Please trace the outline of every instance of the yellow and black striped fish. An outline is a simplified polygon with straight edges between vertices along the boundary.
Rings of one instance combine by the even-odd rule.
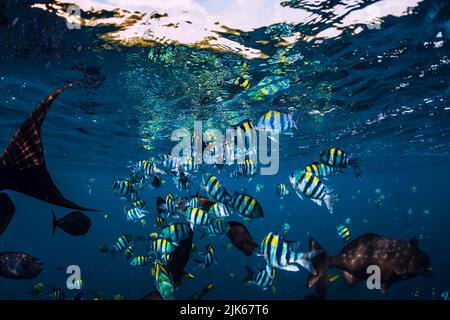
[[[210,244],[209,243],[206,247],[206,251],[199,254],[202,256],[203,256],[203,260],[196,259],[192,259],[199,264],[201,268],[206,268],[212,265],[213,262],[215,262],[215,251],[214,247]]]
[[[241,163],[248,157],[256,154],[257,144],[257,133],[255,127],[249,119],[246,119],[232,126],[227,131],[231,129],[234,136],[231,145],[226,144],[226,155],[227,161],[232,160],[236,160]]]
[[[334,167],[341,168],[345,168],[349,167],[353,168],[356,176],[359,177],[361,174],[361,172],[358,159],[352,159],[351,154],[337,148],[332,148],[322,151],[320,154],[320,161],[325,164]]]
[[[250,82],[248,78],[247,77],[239,76],[233,82],[234,85],[237,86],[241,87],[245,90],[248,90],[250,86]]]
[[[293,115],[278,111],[271,110],[262,115],[258,121],[257,126],[257,130],[264,130],[268,131],[289,134],[293,134],[293,128],[297,129],[296,123],[293,119]]]
[[[323,201],[325,203],[330,213],[333,213],[333,204],[338,198],[337,194],[336,194],[329,188],[316,176],[311,172],[306,172],[303,170],[298,170],[292,174],[289,178],[292,185],[298,196],[302,198],[299,192],[300,192],[307,197],[317,204],[321,206]]]
[[[189,237],[189,235],[191,231],[189,224],[185,223],[174,223],[164,228],[161,232],[161,237],[171,241],[174,243],[178,243],[183,240]]]
[[[256,199],[248,195],[236,192],[231,199],[230,203],[234,210],[236,210],[242,217],[250,219],[251,218],[263,218],[264,214],[262,207]]]
[[[334,167],[326,164],[324,163],[314,162],[304,168],[305,173],[306,172],[311,172],[315,175],[320,178],[323,177],[331,176],[336,174],[342,172],[338,167]]]
[[[338,225],[336,228],[338,234],[341,239],[346,243],[348,243],[350,240],[351,242],[351,237],[349,229],[346,226],[342,225]]]
[[[286,184],[280,183],[282,184],[278,184],[276,188],[276,195],[280,197],[288,196],[292,193],[291,192]]]
[[[149,242],[149,246],[150,252],[159,254],[163,254],[170,253],[174,251],[176,246],[171,242],[166,239],[160,238],[152,240]]]
[[[171,297],[174,293],[175,288],[174,285],[173,279],[170,273],[166,267],[166,266],[162,264],[159,260],[156,260],[155,263],[155,272],[154,270],[156,285],[157,289],[163,298],[163,299],[167,299]]]
[[[231,173],[232,178],[233,177],[240,177],[238,176],[247,177],[252,177],[256,175],[258,171],[258,167],[256,162],[250,159],[244,159],[246,160],[242,163],[238,163],[235,171]]]
[[[195,225],[202,226],[208,226],[212,223],[212,219],[211,218],[207,212],[201,209],[197,208],[188,208],[185,214],[187,219],[191,226],[192,230]]]
[[[209,173],[205,173],[202,178],[203,184],[203,186],[209,196],[213,199],[219,202],[225,202],[228,198],[229,200],[229,195],[225,188],[223,186],[218,180],[217,177]]]
[[[129,263],[130,266],[135,266],[140,267],[145,265],[149,263],[150,261],[149,257],[145,256],[137,256],[133,258]]]
[[[132,240],[132,237],[129,235],[123,235],[119,237],[113,246],[113,250],[118,253],[122,252],[127,249],[130,245]]]
[[[155,219],[155,225],[158,227],[162,229],[167,227],[168,225],[167,221],[162,217],[158,215],[157,215]]]

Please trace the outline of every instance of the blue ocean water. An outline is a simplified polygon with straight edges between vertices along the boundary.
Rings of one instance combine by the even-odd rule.
[[[81,269],[86,299],[92,299],[96,290],[109,300],[118,293],[129,299],[139,299],[156,288],[149,266],[138,268],[131,267],[123,256],[100,253],[100,246],[111,246],[121,234],[146,235],[157,230],[153,225],[157,197],[164,197],[170,192],[183,196],[196,194],[202,173],[218,171],[204,165],[193,181],[189,192],[176,190],[170,175],[164,177],[165,185],[160,188],[144,190],[140,195],[148,204],[147,226],[127,222],[123,209],[126,202],[112,192],[111,184],[114,177],[128,177],[129,163],[170,152],[175,143],[169,139],[173,130],[184,127],[192,130],[194,121],[202,121],[204,127],[223,130],[247,117],[255,121],[267,111],[274,109],[293,114],[298,126],[293,135],[280,138],[280,171],[275,175],[233,179],[223,172],[217,175],[230,192],[244,189],[261,203],[265,213],[264,220],[245,221],[236,215],[231,218],[245,224],[256,242],[260,242],[268,232],[279,229],[283,223],[289,223],[288,239],[299,240],[302,251],[308,251],[308,235],[314,236],[330,254],[337,254],[344,244],[336,232],[336,225],[346,223],[353,239],[368,232],[405,240],[418,236],[420,246],[433,261],[433,278],[420,276],[395,284],[385,293],[368,290],[363,282],[349,288],[341,278],[331,283],[327,299],[432,299],[433,287],[438,294],[450,288],[448,251],[450,218],[448,201],[450,108],[449,101],[449,4],[445,1],[399,1],[395,10],[381,1],[344,2],[264,1],[265,6],[289,11],[288,17],[296,22],[251,25],[252,19],[240,21],[244,25],[213,33],[222,41],[218,46],[209,37],[205,42],[134,39],[119,40],[110,34],[126,28],[128,24],[87,24],[73,30],[67,29],[66,20],[49,9],[51,1],[3,1],[0,7],[0,144],[5,147],[28,113],[46,96],[69,81],[80,81],[78,86],[67,90],[56,100],[43,126],[42,135],[48,169],[61,192],[75,203],[103,211],[87,213],[93,223],[86,236],[73,237],[58,229],[52,237],[52,209],[59,218],[71,211],[6,190],[16,206],[16,213],[9,227],[0,238],[0,252],[24,251],[45,261],[44,271],[33,280],[12,280],[0,278],[0,299],[46,299],[52,287],[64,288],[68,297],[74,293],[65,288],[67,265],[78,265]],[[176,298],[183,299],[213,280],[214,288],[204,299],[303,299],[314,291],[306,288],[307,271],[279,271],[275,292],[246,286],[241,282],[247,264],[254,269],[265,260],[255,255],[247,257],[229,244],[227,236],[201,239],[196,234],[194,241],[200,251],[210,242],[216,249],[217,265],[201,271],[192,260],[185,268],[196,277],[185,280],[175,293]],[[362,178],[356,178],[350,168],[324,182],[341,195],[333,214],[304,197],[303,202],[294,194],[283,199],[275,197],[275,186],[280,183],[289,184],[288,175],[318,159],[320,152],[331,147],[343,148],[361,161]],[[113,16],[113,10],[87,12],[84,8],[81,15],[94,21]],[[220,12],[230,12],[218,2],[216,7],[205,7],[210,14],[228,21]],[[244,75],[249,78],[249,88],[235,87],[233,80]],[[30,290],[38,282],[46,286],[41,296],[31,296]],[[374,22],[364,24],[365,19],[353,21],[358,12],[364,18],[378,15]],[[137,243],[136,254],[145,254],[145,244]],[[193,13],[191,19],[195,28],[201,25]],[[157,34],[159,27],[151,23],[147,28]],[[193,12],[205,3],[194,0]],[[379,10],[363,11],[380,2]],[[183,26],[186,34],[199,31]],[[87,181],[95,178],[90,194]],[[380,206],[375,203],[381,194],[385,196]],[[421,293],[416,297],[411,296],[417,288]],[[167,8],[171,19],[173,8]]]

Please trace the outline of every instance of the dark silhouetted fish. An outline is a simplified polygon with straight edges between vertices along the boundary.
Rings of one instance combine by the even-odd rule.
[[[209,292],[214,288],[214,286],[212,282],[210,282],[204,287],[194,293],[189,297],[188,296],[187,300],[199,300],[201,299]]]
[[[31,279],[37,277],[42,271],[44,266],[43,261],[37,258],[31,256],[25,253],[19,252],[7,252],[3,253],[0,253],[0,276],[2,276],[11,279]]]
[[[46,167],[44,155],[44,151],[41,138],[41,127],[46,115],[54,100],[65,90],[74,84],[68,84],[57,90],[51,94],[45,99],[39,103],[35,110],[31,112],[25,121],[17,131],[15,135],[0,157],[0,190],[13,190],[52,204],[71,209],[86,211],[97,211],[95,210],[81,207],[68,200],[63,196],[54,183]],[[7,207],[7,211],[0,211],[0,230],[4,231],[7,227],[12,217],[10,199],[6,194],[0,194],[0,209]]]
[[[254,249],[259,246],[253,239],[249,233],[247,229],[242,223],[234,221],[229,221],[230,230],[226,233],[228,237],[235,247],[237,247],[244,255],[249,256],[253,253]]]
[[[416,238],[412,238],[408,243],[393,238],[383,237],[373,234],[368,233],[346,244],[337,256],[330,256],[324,251],[313,259],[313,264],[317,273],[309,276],[307,285],[309,288],[316,285],[316,292],[319,296],[324,297],[326,293],[328,285],[327,269],[335,267],[341,269],[343,277],[350,286],[360,281],[366,280],[371,274],[367,272],[367,268],[372,265],[379,266],[381,273],[381,291],[385,292],[393,283],[419,275],[431,270],[431,262],[428,256],[420,249]],[[324,250],[315,239],[310,238],[310,248],[314,250]]]
[[[91,226],[91,222],[90,218],[83,213],[78,211],[75,211],[70,213],[59,219],[57,219],[54,212],[52,212],[53,218],[53,230],[52,234],[56,233],[55,232],[57,227],[58,227],[67,233],[74,236],[80,236],[86,234],[89,230]]]
[[[0,235],[2,235],[4,231],[5,231],[11,220],[15,212],[15,207],[9,196],[4,193],[0,193]]]

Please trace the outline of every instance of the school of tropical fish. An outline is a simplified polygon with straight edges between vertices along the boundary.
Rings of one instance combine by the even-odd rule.
[[[339,276],[327,275],[327,269],[334,267],[342,270],[342,276],[349,285],[368,278],[366,271],[367,267],[375,264],[381,268],[382,291],[386,291],[393,283],[431,271],[431,260],[419,247],[417,237],[406,242],[369,233],[353,239],[348,226],[338,225],[335,230],[345,245],[337,256],[330,256],[311,236],[309,251],[302,250],[300,242],[288,240],[290,226],[286,222],[277,230],[268,230],[266,235],[259,243],[253,239],[244,223],[256,219],[264,219],[265,214],[263,208],[256,198],[245,190],[230,192],[220,180],[220,176],[225,174],[235,179],[244,177],[249,179],[258,174],[259,166],[250,159],[252,141],[256,136],[255,130],[265,130],[274,133],[285,133],[295,128],[293,116],[277,111],[270,111],[261,116],[256,127],[249,118],[232,127],[237,132],[236,139],[243,139],[242,149],[232,150],[233,155],[244,155],[244,162],[230,165],[200,165],[195,162],[196,151],[192,144],[187,155],[179,156],[164,154],[130,163],[128,177],[113,177],[112,188],[115,194],[123,200],[123,213],[125,221],[146,226],[148,221],[153,221],[152,231],[146,236],[120,234],[99,251],[114,255],[123,255],[131,267],[146,267],[154,279],[156,290],[146,295],[143,299],[176,299],[176,289],[184,279],[195,278],[194,272],[203,272],[217,263],[216,250],[211,243],[203,249],[196,249],[194,238],[227,237],[231,243],[245,255],[256,254],[264,260],[265,266],[255,270],[246,265],[247,275],[242,281],[246,286],[253,285],[264,291],[271,287],[274,291],[278,273],[306,271],[309,275],[307,286],[316,288],[314,298],[324,298],[330,281],[335,281]],[[57,228],[73,236],[82,236],[89,232],[92,222],[83,211],[94,211],[79,206],[64,198],[53,182],[45,166],[44,155],[40,137],[40,128],[46,113],[57,96],[72,85],[68,85],[54,92],[41,102],[19,129],[1,158],[2,190],[14,190],[44,201],[76,210],[58,219],[53,211],[53,235]],[[337,146],[323,151],[304,168],[300,168],[289,176],[290,186],[283,183],[274,186],[274,196],[282,198],[296,193],[300,199],[307,197],[333,214],[333,205],[340,197],[324,182],[336,174],[344,174],[345,169],[352,168],[357,178],[362,175],[359,160]],[[44,268],[44,262],[23,252],[5,252],[0,254],[0,275],[12,279],[28,279],[37,277]],[[140,195],[143,190],[159,188],[165,180],[172,180],[178,195],[172,193],[157,198],[155,213]],[[1,232],[7,228],[14,214],[14,205],[6,193],[1,193]],[[64,289],[53,287],[49,299],[65,299]],[[203,289],[193,294],[194,298],[202,297],[215,286],[209,282]],[[196,271],[184,269],[190,259],[197,263]],[[36,296],[46,287],[40,283],[31,289]],[[145,243],[145,252],[136,252],[135,247],[138,242]],[[74,286],[81,289],[84,281],[80,279]],[[195,194],[187,194],[195,185],[197,190]],[[72,298],[83,299],[82,293],[78,293]],[[448,299],[448,291],[441,294],[444,299]],[[194,135],[190,138],[193,143],[198,138]],[[233,221],[240,218],[245,222]]]
[[[43,15],[33,17],[30,28],[18,17],[10,17],[16,7],[0,12],[0,35],[10,56],[0,51],[0,79],[1,125],[8,131],[6,118],[16,120],[23,105],[12,107],[19,93],[32,92],[23,101],[35,101],[35,89],[53,90],[27,115],[0,156],[0,281],[29,286],[29,299],[68,300],[126,300],[134,288],[113,295],[102,293],[103,288],[88,292],[89,278],[82,276],[63,283],[42,280],[46,270],[65,272],[68,266],[41,258],[39,253],[20,249],[20,241],[9,251],[1,236],[9,231],[26,238],[28,233],[12,223],[17,211],[24,211],[17,195],[36,199],[49,206],[46,219],[51,226],[48,237],[57,245],[63,236],[70,240],[70,247],[54,246],[60,250],[85,253],[77,244],[90,238],[98,225],[115,219],[123,224],[110,224],[99,243],[78,259],[100,273],[102,268],[89,255],[92,251],[114,271],[118,264],[131,274],[144,273],[147,281],[139,281],[141,300],[208,299],[228,280],[244,293],[253,292],[276,299],[300,298],[282,287],[292,285],[290,276],[301,275],[307,300],[321,300],[356,291],[373,280],[368,270],[379,270],[377,292],[381,297],[393,287],[408,288],[407,299],[450,300],[448,283],[434,283],[431,291],[415,285],[413,277],[433,278],[445,265],[423,239],[438,244],[439,235],[423,236],[422,220],[409,227],[417,207],[408,204],[404,211],[406,219],[382,220],[399,208],[387,208],[393,192],[375,182],[378,174],[395,185],[398,171],[422,180],[408,189],[414,200],[420,201],[423,217],[431,216],[433,197],[421,196],[423,181],[433,185],[427,192],[441,195],[446,189],[444,172],[434,174],[446,160],[449,132],[444,124],[448,121],[448,33],[447,5],[433,1],[410,1],[412,5],[378,19],[385,25],[381,30],[371,29],[351,15],[358,9],[373,9],[372,4],[392,5],[386,1],[361,1],[354,5],[291,1],[275,1],[276,13],[302,12],[316,20],[302,24],[265,22],[247,27],[205,26],[206,38],[187,43],[175,37],[176,31],[200,23],[192,20],[158,26],[176,38],[157,37],[148,29],[149,42],[139,38],[140,28],[154,27],[167,18],[178,18],[173,12],[147,15],[120,9],[97,11],[87,23],[77,36],[71,37],[51,19],[55,11],[61,20],[67,1],[50,5],[35,4],[26,9]],[[59,113],[68,112],[60,127],[72,126],[72,117],[78,121],[74,130],[94,141],[77,141],[84,149],[71,151],[72,136],[60,134],[68,146],[60,149],[52,144],[54,136],[42,135],[44,123],[53,125]],[[364,179],[374,184],[366,204],[381,215],[368,218],[363,207],[340,205],[349,196],[339,179],[343,177],[358,189]],[[68,188],[79,190],[79,177],[53,172],[53,164],[60,161],[65,168],[71,160],[80,164],[82,181],[90,206],[70,200],[64,194]],[[181,137],[185,147],[179,153],[167,143],[168,131],[188,126],[191,121],[201,120],[205,129],[227,129],[226,140],[219,133],[189,131]],[[22,67],[17,72],[8,63],[41,55],[50,77],[42,85]],[[279,173],[266,180],[267,163],[261,159],[261,148],[265,141],[270,161],[281,152]],[[108,177],[107,186],[83,159],[90,158]],[[110,172],[106,159],[112,151],[125,154]],[[99,190],[114,200],[107,204],[96,200]],[[381,230],[389,223],[397,224],[403,231]],[[123,25],[106,24],[110,18],[125,18]],[[417,24],[430,26],[430,30],[417,35]],[[136,44],[125,42],[129,31],[136,35]],[[306,237],[297,230],[299,219],[306,229]],[[103,26],[123,32],[102,34]],[[195,283],[198,290],[184,290],[188,283]],[[70,103],[58,105],[71,91]],[[33,34],[47,21],[51,27]],[[311,218],[308,211],[320,212],[322,216]],[[419,157],[422,161],[418,170],[412,163]],[[398,36],[398,25],[405,29],[404,37]],[[124,142],[138,145],[125,151]],[[333,10],[345,12],[338,21]],[[349,29],[344,22],[356,19]],[[50,152],[43,148],[48,137]],[[362,221],[358,228],[352,219]],[[372,218],[380,224],[368,224]],[[112,286],[118,280],[107,279]]]

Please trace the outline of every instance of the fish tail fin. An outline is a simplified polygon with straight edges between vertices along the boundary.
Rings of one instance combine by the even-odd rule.
[[[165,211],[166,207],[165,200],[161,197],[157,197],[156,201],[156,205],[158,214],[162,214]]]
[[[52,211],[52,236],[54,235],[57,227],[57,219],[54,211]]]
[[[327,208],[331,214],[333,214],[334,204],[339,200],[340,196],[333,191],[331,189],[325,196],[323,199],[324,202]]]
[[[9,196],[5,193],[0,193],[0,236],[2,235],[10,223],[14,215],[15,211],[15,207],[12,201]]]
[[[31,112],[17,131],[2,155],[0,157],[0,190],[5,189],[13,190],[48,203],[67,208],[83,211],[99,211],[79,206],[65,198],[54,183],[47,169],[46,164],[41,136],[41,127],[50,108],[55,99],[66,89],[75,85],[71,83],[56,90],[38,104],[36,108]]]
[[[355,175],[357,178],[361,177],[361,169],[359,164],[359,160],[357,159],[350,159],[348,163],[348,165],[352,168],[353,168]]]
[[[246,267],[246,275],[241,281],[241,282],[245,282],[246,283],[250,281],[254,278],[255,273],[248,265],[244,266]]]
[[[293,258],[292,262],[301,266],[305,269],[310,273],[312,274],[316,274],[317,273],[314,267],[312,259],[321,253],[321,250],[314,250],[304,253],[298,253],[294,259]]]
[[[315,285],[316,298],[322,299],[326,295],[329,283],[327,271],[331,266],[332,259],[324,249],[320,245],[314,238],[310,237],[309,242],[310,249],[320,253],[311,258],[311,260],[315,273],[310,273],[307,282],[307,287],[310,288]]]

